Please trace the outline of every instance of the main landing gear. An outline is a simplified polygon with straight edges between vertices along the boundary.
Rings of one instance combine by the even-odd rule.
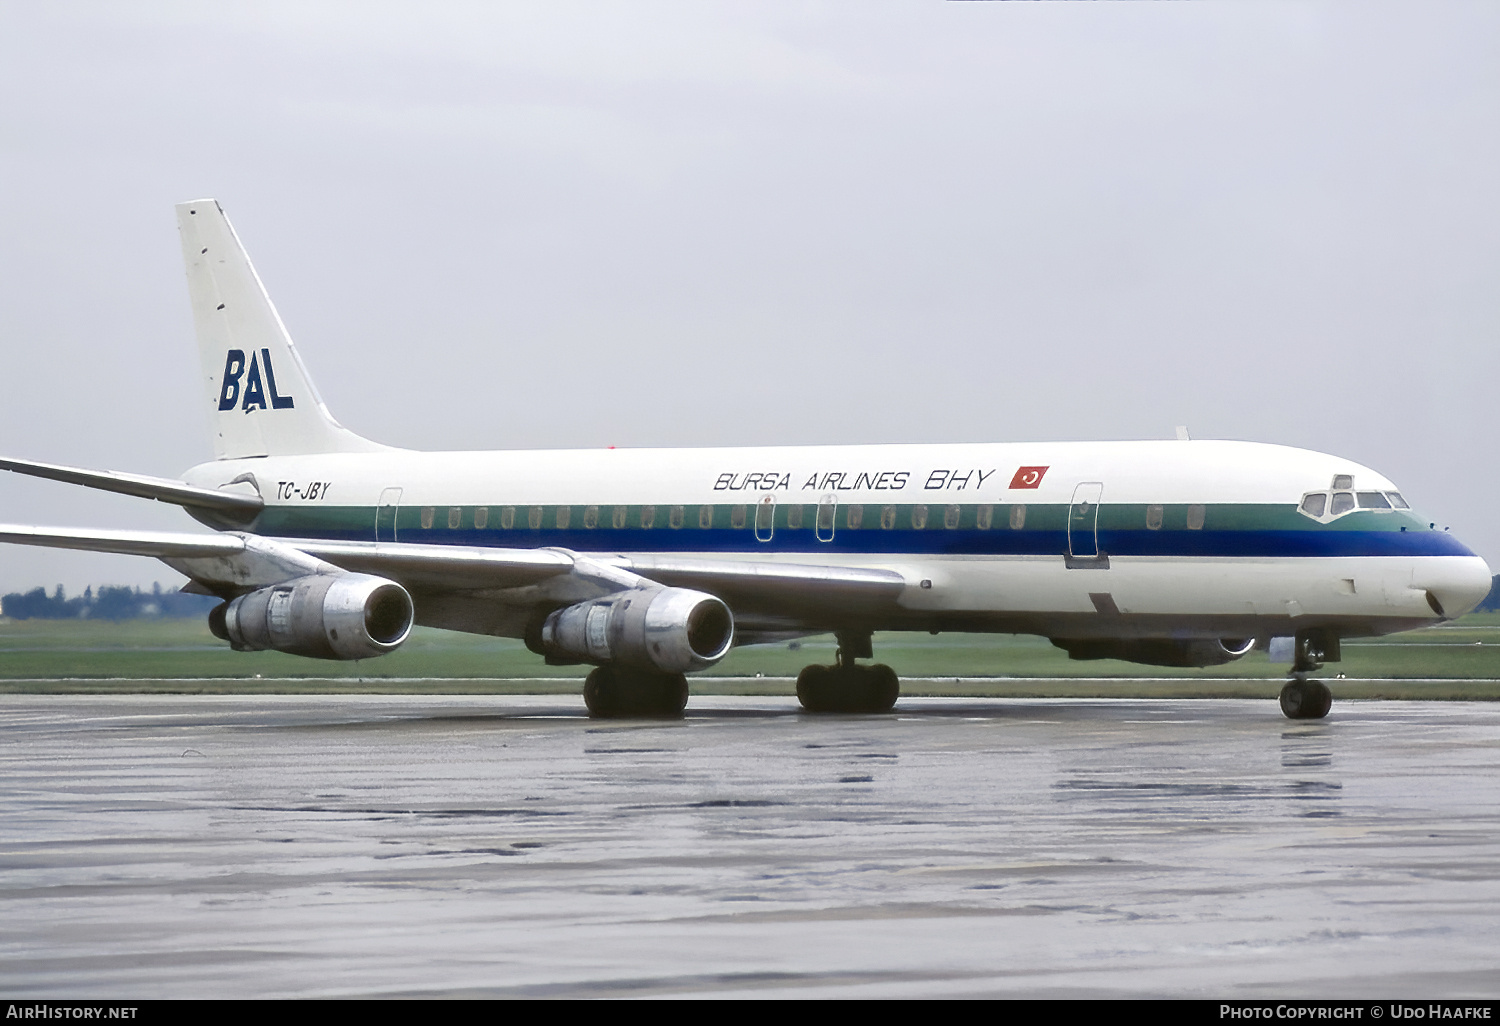
[[[1309,674],[1321,668],[1324,660],[1337,661],[1341,658],[1338,636],[1321,632],[1308,632],[1295,638],[1295,652],[1291,680],[1283,687],[1279,699],[1282,712],[1288,719],[1322,719],[1331,710],[1332,691],[1322,681],[1307,679]]]
[[[603,718],[633,717],[681,718],[687,703],[689,692],[687,681],[683,675],[666,674],[615,665],[600,665],[586,677],[583,693],[586,706],[591,716]]]
[[[806,711],[817,713],[878,713],[890,711],[899,696],[899,679],[891,668],[882,664],[856,665],[855,658],[872,658],[871,633],[850,631],[836,633],[839,646],[834,666],[814,665],[803,668],[797,679],[798,700]]]

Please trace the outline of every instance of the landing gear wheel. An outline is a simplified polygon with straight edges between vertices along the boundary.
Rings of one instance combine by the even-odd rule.
[[[899,696],[899,678],[890,667],[880,664],[866,666],[829,666],[815,665],[804,668],[797,679],[797,696],[805,711],[817,713],[880,713],[890,711]]]
[[[1286,684],[1280,693],[1280,706],[1285,716],[1290,719],[1320,719],[1325,717],[1331,709],[1332,697],[1331,690],[1322,682],[1314,680],[1294,680]]]
[[[614,666],[601,666],[594,669],[586,679],[583,691],[585,704],[591,716],[602,718],[636,717],[681,718],[687,702],[689,691],[686,678],[681,675],[671,675]]]

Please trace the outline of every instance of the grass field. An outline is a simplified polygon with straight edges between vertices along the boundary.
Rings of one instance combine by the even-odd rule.
[[[272,652],[236,653],[212,637],[200,620],[70,621],[0,621],[0,692],[329,693],[576,693],[587,667],[549,667],[517,641],[418,628],[402,650],[380,659],[349,663],[317,661]],[[1146,667],[1112,660],[1075,662],[1044,639],[1006,635],[930,635],[877,634],[875,655],[907,679],[902,693],[1039,696],[1274,696],[1288,669],[1258,652],[1225,666],[1196,669]],[[1477,614],[1452,624],[1385,638],[1345,642],[1342,663],[1328,665],[1322,676],[1345,675],[1334,686],[1342,697],[1500,698],[1500,614]],[[833,661],[832,637],[809,638],[794,649],[786,644],[740,648],[693,683],[697,693],[791,694],[794,675],[804,664]]]

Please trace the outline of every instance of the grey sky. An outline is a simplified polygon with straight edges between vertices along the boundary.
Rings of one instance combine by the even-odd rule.
[[[210,456],[171,204],[211,194],[231,216],[335,415],[354,431],[421,449],[1167,437],[1182,423],[1197,437],[1250,438],[1334,452],[1377,467],[1500,569],[1493,389],[1500,363],[1500,4],[1249,3],[545,4],[0,5],[0,453],[170,476]],[[192,523],[177,509],[0,474],[0,521],[179,529]],[[154,561],[0,547],[0,588],[179,579]]]

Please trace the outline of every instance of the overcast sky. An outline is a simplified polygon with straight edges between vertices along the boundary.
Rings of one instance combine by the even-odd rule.
[[[1500,570],[1495,390],[1500,359],[1500,3],[1373,3],[561,3],[0,5],[0,453],[169,476],[211,456],[172,203],[213,195],[232,218],[333,412],[352,430],[418,449],[1163,438],[1185,423],[1195,437],[1258,439],[1337,453],[1378,468]],[[177,508],[0,474],[0,521],[100,527],[195,528]],[[0,546],[0,589],[182,580],[153,561]]]

